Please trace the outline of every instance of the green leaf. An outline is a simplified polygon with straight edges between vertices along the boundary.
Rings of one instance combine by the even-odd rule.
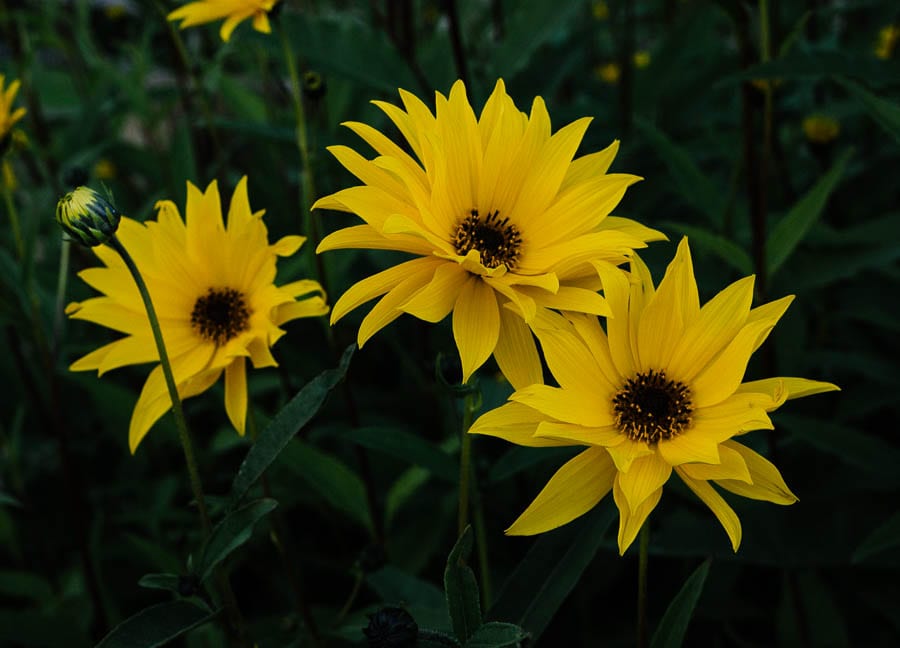
[[[843,175],[845,167],[852,154],[852,149],[847,149],[831,168],[791,209],[773,228],[766,241],[766,272],[769,277],[773,276],[795,249],[806,233],[820,216],[831,193],[835,188]]]
[[[250,503],[230,513],[214,528],[203,549],[196,570],[203,582],[207,579],[215,567],[228,557],[231,553],[250,539],[253,528],[257,521],[269,513],[277,507],[277,502],[273,499],[261,499]]]
[[[37,602],[49,600],[52,595],[52,588],[48,582],[36,575],[28,572],[12,571],[0,571],[0,598],[14,598],[30,600]]]
[[[381,452],[426,469],[433,475],[454,484],[458,481],[458,468],[451,456],[421,437],[402,429],[384,427],[363,427],[349,430],[342,434],[343,438],[373,450]]]
[[[232,487],[231,499],[233,508],[278,456],[296,434],[320,409],[328,394],[343,378],[346,372],[356,345],[350,345],[344,352],[337,368],[324,371],[301,389],[262,432],[246,456],[235,477]]]
[[[696,165],[687,149],[681,147],[645,119],[637,118],[635,124],[639,132],[646,137],[668,169],[675,181],[682,197],[685,201],[707,217],[708,222],[718,229],[723,217],[724,207],[721,190]]]
[[[517,646],[528,637],[528,633],[521,628],[511,623],[493,622],[489,622],[482,625],[469,639],[465,644],[465,648],[500,648],[510,646]]]
[[[580,578],[583,572],[592,561],[616,513],[615,507],[608,498],[591,512],[557,530],[541,535],[508,579],[488,615],[492,619],[504,619],[512,621],[524,628],[532,635],[533,640],[537,641]]]
[[[751,257],[742,247],[725,237],[703,228],[675,222],[667,222],[662,224],[663,228],[670,228],[689,237],[693,248],[706,250],[715,255],[743,275],[753,274],[753,263]]]
[[[420,629],[416,643],[416,648],[448,648],[459,647],[461,644],[453,637],[449,635],[429,629]]]
[[[95,648],[152,648],[164,645],[170,641],[212,620],[219,612],[210,613],[196,605],[185,601],[171,601],[146,608],[115,627]]]
[[[139,586],[151,589],[159,589],[179,593],[179,584],[181,579],[178,575],[169,573],[153,573],[142,576],[138,583]]]
[[[22,507],[22,504],[16,499],[10,495],[0,492],[0,506],[14,506],[20,508]]]
[[[706,559],[688,578],[665,612],[651,640],[651,648],[678,648],[682,645],[687,628],[705,583],[709,570],[711,559]]]
[[[556,35],[584,9],[578,2],[562,3],[555,0],[532,0],[531,2],[513,5],[515,8],[507,23],[505,36],[489,59],[495,72],[487,78],[500,77],[511,79],[520,71],[526,68],[539,47]]]
[[[334,456],[298,439],[288,445],[282,456],[283,464],[311,490],[336,509],[347,514],[370,532],[373,528],[363,482],[352,470]]]
[[[840,76],[835,76],[834,80],[843,87],[863,105],[871,117],[889,134],[898,142],[900,142],[900,108],[893,102],[880,98],[855,82]]]
[[[473,545],[473,533],[471,527],[467,526],[448,556],[444,577],[445,595],[453,629],[458,640],[464,644],[482,624],[480,597],[474,573],[465,562],[471,552]]]
[[[450,630],[450,623],[444,593],[435,585],[407,573],[392,565],[388,565],[366,576],[366,581],[384,603],[390,605],[400,605],[412,615],[420,626],[440,630]]]
[[[885,522],[880,525],[870,533],[854,552],[852,556],[852,563],[858,563],[863,561],[868,557],[896,547],[900,546],[900,512],[897,512]]]

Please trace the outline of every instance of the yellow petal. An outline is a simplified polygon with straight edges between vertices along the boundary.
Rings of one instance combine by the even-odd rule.
[[[652,493],[635,509],[631,509],[620,485],[621,473],[618,473],[613,488],[614,499],[620,514],[618,534],[617,540],[620,556],[624,554],[633,541],[651,513],[658,503],[662,494],[662,487]]]
[[[517,391],[510,396],[510,400],[524,404],[560,421],[591,427],[601,427],[610,425],[614,423],[610,407],[601,405],[596,399],[590,397],[590,393],[582,390],[568,390],[540,384],[536,384]]]
[[[454,308],[463,287],[471,276],[456,263],[444,263],[438,267],[429,283],[424,286],[406,302],[400,306],[403,311],[427,322],[436,323],[444,319]]]
[[[538,437],[564,440],[576,444],[594,445],[606,447],[616,445],[625,441],[625,437],[615,426],[597,427],[589,427],[545,420],[540,422],[534,434]]]
[[[479,434],[497,437],[518,445],[537,447],[566,446],[572,445],[570,442],[547,438],[535,437],[534,434],[540,422],[544,420],[544,415],[532,408],[516,403],[508,403],[500,407],[489,411],[478,418],[467,432],[474,434]]]
[[[695,480],[686,475],[681,467],[676,467],[675,470],[684,482],[710,509],[722,525],[729,537],[734,551],[737,551],[741,541],[742,533],[740,520],[733,510],[708,482]]]
[[[610,145],[600,151],[582,156],[573,160],[560,187],[560,193],[575,185],[587,182],[598,176],[606,174],[614,159],[619,149],[619,140],[614,140]]]
[[[699,481],[720,480],[724,479],[735,480],[748,484],[752,481],[748,467],[741,454],[723,443],[718,449],[721,461],[720,463],[696,463],[680,465],[680,470],[689,477]]]
[[[543,368],[532,333],[521,317],[506,308],[500,308],[500,333],[494,352],[494,357],[502,373],[515,389],[521,389],[530,385],[543,383]]]
[[[773,326],[783,315],[794,299],[794,295],[789,295],[772,302],[762,305],[751,310],[747,319],[747,323],[763,320],[768,320],[773,322]],[[753,348],[754,352],[763,344],[769,332],[765,331],[756,341]]]
[[[416,261],[427,261],[431,263],[416,264],[414,272],[407,272],[408,276],[390,290],[370,311],[361,322],[357,338],[360,348],[377,332],[404,313],[398,306],[404,303],[417,291],[430,280],[436,265],[433,259],[417,259],[406,263],[411,264]],[[336,310],[340,301],[335,306]],[[396,270],[398,266],[390,270]]]
[[[549,329],[536,324],[535,332],[540,341],[548,367],[562,388],[588,394],[593,394],[598,402],[611,404],[612,398],[617,390],[615,385],[611,384],[597,365],[592,354],[584,342],[576,333],[574,327],[561,316],[549,317],[545,315],[541,321],[555,326]]]
[[[494,291],[478,277],[471,277],[461,290],[456,304],[453,310],[452,326],[454,338],[459,352],[462,365],[463,382],[467,382],[469,378],[492,354],[496,346],[500,330],[500,319],[496,297]]]
[[[651,495],[663,486],[671,474],[672,468],[654,453],[636,458],[632,463],[627,472],[620,472],[617,481],[628,504],[629,509],[633,511]]]
[[[254,15],[252,24],[255,30],[262,33],[271,33],[271,27],[268,18],[268,14],[264,11],[257,11]]]
[[[720,462],[719,444],[721,440],[696,429],[690,429],[669,439],[659,441],[658,446],[659,453],[666,463],[672,466],[688,463],[697,462],[715,464]]]
[[[613,446],[609,446],[607,449],[617,468],[621,472],[625,472],[629,471],[634,461],[639,458],[649,455],[654,454],[654,449],[644,442],[633,441],[626,437],[622,442]]]
[[[751,483],[749,484],[734,480],[715,480],[719,486],[738,495],[752,499],[768,501],[776,504],[787,505],[795,503],[798,499],[789,489],[777,468],[769,461],[757,453],[743,445],[729,440],[722,447],[736,452],[741,456],[749,472]]]
[[[589,448],[566,463],[558,470],[531,504],[506,531],[506,535],[532,535],[549,531],[565,524],[591,510],[611,489],[616,472],[614,466],[602,448]]]
[[[349,312],[362,304],[388,292],[412,275],[419,276],[422,272],[433,273],[442,262],[432,258],[417,258],[397,265],[360,281],[353,285],[339,298],[332,311],[331,318],[331,324],[335,323]],[[422,286],[431,279],[423,277]]]
[[[609,306],[605,299],[595,291],[571,286],[560,286],[555,293],[529,288],[524,288],[520,291],[532,297],[539,306],[563,311],[583,313],[606,317],[611,314]]]
[[[611,355],[609,341],[596,316],[570,312],[565,315],[572,323],[576,331],[585,343],[593,356],[598,368],[604,376],[605,380],[612,386],[617,386],[623,384],[622,378],[617,371]]]
[[[225,370],[225,402],[226,412],[232,424],[242,437],[245,432],[247,409],[247,386],[245,360],[241,356],[230,363]]]
[[[634,356],[632,350],[630,331],[630,287],[627,275],[620,269],[609,264],[594,264],[603,283],[604,294],[611,310],[611,314],[606,323],[607,327],[608,345],[612,361],[619,376],[631,376],[636,374]]]
[[[743,383],[737,388],[737,393],[756,393],[769,395],[772,400],[772,404],[766,411],[772,411],[781,405],[784,401],[831,391],[840,391],[839,387],[831,383],[816,381],[803,378],[791,377],[777,377]]]

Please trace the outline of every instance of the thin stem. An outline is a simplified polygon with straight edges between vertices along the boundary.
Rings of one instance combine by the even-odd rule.
[[[204,537],[208,537],[212,528],[202,489],[198,468],[189,431],[176,385],[156,312],[146,285],[133,259],[115,235],[106,244],[120,255],[134,278],[145,306],[159,356],[162,369],[171,401],[174,415],[189,474],[191,486],[199,511]]]
[[[0,180],[3,182],[3,193],[6,209],[9,215],[12,230],[18,258],[21,262],[24,258],[25,252],[24,241],[22,236],[18,213],[12,195],[12,191],[7,185],[5,181]]]
[[[469,90],[471,92],[467,69],[464,44],[462,38],[462,29],[459,17],[458,9],[455,0],[444,0],[444,9],[448,17],[453,55],[458,76]]]
[[[638,577],[638,593],[637,604],[638,608],[637,621],[637,648],[644,648],[648,645],[647,610],[647,577],[649,534],[649,522],[645,521],[639,533],[639,554]]]
[[[483,507],[477,483],[477,475],[473,470],[471,474],[472,506],[474,518],[474,529],[476,537],[477,552],[479,564],[479,572],[481,588],[481,600],[483,609],[489,609],[492,603],[492,583],[490,574],[487,545],[487,535]]]
[[[471,449],[472,437],[468,432],[473,420],[475,394],[471,391],[466,394],[463,406],[463,415],[461,433],[460,456],[459,498],[458,509],[458,528],[457,537],[461,536],[469,522],[469,500],[471,465]],[[471,384],[471,380],[467,385]]]
[[[58,346],[62,331],[64,317],[64,305],[66,294],[71,242],[66,239],[61,244],[54,313],[54,319],[52,343],[54,348]]]

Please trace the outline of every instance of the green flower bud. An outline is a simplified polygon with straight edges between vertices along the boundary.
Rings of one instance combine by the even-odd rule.
[[[86,246],[92,247],[106,243],[115,233],[120,222],[121,214],[111,203],[95,191],[87,187],[81,186],[67,194],[58,201],[56,212],[56,220],[65,233],[72,239]]]

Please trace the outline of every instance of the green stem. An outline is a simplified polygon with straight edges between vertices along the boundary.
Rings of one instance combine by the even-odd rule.
[[[3,180],[0,180],[3,184],[3,192],[6,209],[9,215],[15,243],[18,258],[21,262],[24,258],[25,251],[18,214],[12,195],[12,192]]]
[[[66,294],[71,242],[68,239],[64,239],[61,244],[54,313],[53,338],[52,344],[56,347],[59,345],[64,319],[64,305]]]
[[[156,312],[146,285],[133,259],[115,235],[106,244],[120,255],[134,278],[144,303],[158,352],[162,369],[169,394],[175,419],[189,474],[191,486],[199,511],[204,537],[208,537],[212,528],[202,489],[198,468],[189,431],[176,385]]]
[[[472,471],[471,476],[472,506],[474,518],[474,530],[476,537],[476,548],[478,557],[482,608],[486,610],[490,608],[492,601],[492,585],[488,559],[486,525],[485,525],[483,508],[477,483],[477,474]]]
[[[472,437],[467,431],[472,425],[475,406],[475,391],[471,389],[465,396],[463,407],[463,414],[461,434],[460,457],[459,497],[458,508],[458,530],[457,537],[461,536],[469,522],[469,500],[471,465],[471,449]],[[471,378],[467,385],[471,387]]]
[[[639,554],[638,577],[638,598],[637,603],[638,607],[637,622],[637,648],[646,648],[648,644],[647,611],[647,577],[649,534],[649,522],[645,521],[639,533]]]

